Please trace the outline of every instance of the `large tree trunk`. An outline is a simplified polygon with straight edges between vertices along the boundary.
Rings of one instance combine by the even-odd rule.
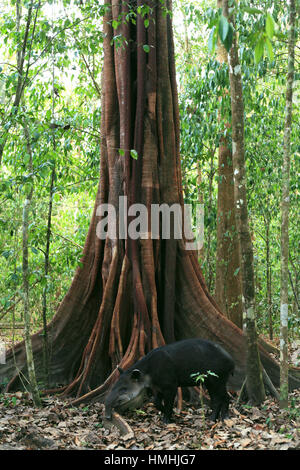
[[[118,233],[116,239],[99,239],[96,232],[101,217],[96,214],[99,204],[110,203],[122,214],[118,196],[128,196],[128,205],[138,202],[150,207],[152,203],[182,204],[182,195],[179,144],[179,119],[171,19],[165,14],[160,2],[138,2],[138,4],[149,4],[154,10],[149,16],[149,26],[145,28],[144,19],[138,14],[136,25],[123,22],[115,32],[112,28],[112,19],[124,18],[134,2],[111,1],[104,20],[104,51],[101,164],[99,189],[82,259],[82,267],[78,268],[71,286],[48,328],[51,350],[49,378],[51,386],[64,385],[65,393],[70,393],[86,399],[104,394],[109,386],[118,376],[116,365],[126,368],[149,350],[166,342],[191,337],[204,337],[218,342],[233,355],[236,365],[232,385],[239,388],[245,378],[246,346],[242,331],[224,316],[207,290],[197,259],[197,252],[185,250],[184,241],[175,239],[121,239]],[[1,367],[0,383],[6,376],[10,390],[20,386],[11,351],[7,354],[7,364]],[[274,384],[279,384],[279,365],[261,348],[263,362]],[[37,333],[32,339],[36,369],[42,379],[42,339]],[[24,344],[20,343],[15,348],[15,358],[20,371],[25,369]],[[126,41],[121,47],[112,46],[113,36],[122,34]],[[138,155],[137,160],[130,157],[130,149],[135,149]],[[296,379],[290,382],[292,387],[300,384]],[[142,46],[146,44],[150,48],[148,54]],[[171,1],[166,1],[166,6],[171,9]]]

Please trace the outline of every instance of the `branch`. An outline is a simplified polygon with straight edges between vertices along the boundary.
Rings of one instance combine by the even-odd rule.
[[[299,310],[299,305],[297,293],[294,287],[294,286],[290,270],[288,272],[290,280],[291,285],[293,292],[296,304],[297,304]]]
[[[83,250],[83,247],[74,242],[66,237],[63,236],[57,233],[52,230],[51,229],[51,233],[67,241],[75,246],[76,246],[82,250]]]
[[[41,2],[41,0],[40,0],[36,9],[36,11],[31,38],[29,49],[28,57],[27,68],[25,73],[25,77],[24,77],[20,95],[22,96],[25,86],[28,76],[30,65],[30,60],[32,48],[33,41],[36,27],[37,18],[38,12],[40,8]]]
[[[89,74],[92,80],[96,90],[99,96],[100,98],[101,96],[101,91],[97,83],[93,74],[90,69],[89,65],[86,60],[84,55],[81,51],[80,53],[80,57],[81,56],[85,64]],[[77,40],[76,41],[77,43]]]

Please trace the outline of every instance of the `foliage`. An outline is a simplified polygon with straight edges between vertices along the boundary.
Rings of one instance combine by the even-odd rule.
[[[246,2],[231,2],[235,10],[235,27],[238,31],[245,106],[245,141],[249,214],[255,253],[256,293],[259,331],[266,331],[268,323],[268,300],[266,266],[266,245],[268,240],[270,248],[272,314],[275,330],[279,332],[280,310],[280,223],[281,169],[283,151],[283,137],[285,93],[285,72],[287,68],[287,7],[267,0],[258,4]],[[186,24],[184,31],[175,29],[177,44],[177,64],[181,121],[181,137],[183,184],[185,200],[199,201],[202,196],[205,208],[205,241],[203,265],[204,276],[212,293],[214,290],[214,254],[216,250],[217,164],[217,149],[221,134],[231,135],[229,130],[220,116],[229,116],[228,75],[227,66],[215,60],[215,55],[218,36],[224,27],[221,10],[216,9],[216,2],[178,0],[176,14],[182,18],[174,24]],[[299,244],[299,235],[296,227],[299,214],[296,201],[299,190],[296,167],[299,156],[299,98],[296,90],[294,102],[292,136],[291,183],[290,275],[291,279],[289,324],[292,334],[299,334],[299,318],[296,297],[299,287],[299,266],[296,255]],[[201,180],[200,185],[197,173],[197,162],[201,166]],[[295,78],[299,81],[299,72]]]
[[[24,198],[30,189],[34,187],[30,225],[30,278],[33,321],[38,328],[41,324],[42,292],[46,285],[49,302],[48,319],[52,318],[58,304],[65,294],[80,259],[92,212],[99,174],[101,106],[101,68],[103,55],[102,16],[106,6],[94,1],[49,0],[45,2],[2,1],[0,23],[0,145],[5,144],[2,157],[0,185],[0,318],[7,311],[5,320],[11,319],[13,312],[17,321],[23,317],[19,300],[22,293],[21,224]],[[266,239],[270,244],[272,314],[275,328],[279,328],[280,216],[281,172],[285,91],[287,11],[283,2],[245,2],[233,2],[239,41],[245,104],[245,129],[249,212],[255,253],[256,289],[259,328],[263,332],[267,327]],[[220,138],[223,134],[230,135],[230,130],[219,117],[229,112],[228,75],[227,66],[219,64],[215,57],[218,38],[229,48],[231,29],[213,0],[176,0],[173,19],[174,26],[181,121],[181,149],[184,197],[186,202],[203,200],[205,209],[205,236],[204,255],[201,259],[204,276],[212,294],[214,290],[214,271],[216,246],[217,172],[217,151]],[[295,297],[299,288],[299,267],[297,263],[297,249],[299,242],[297,198],[299,190],[296,169],[299,156],[299,96],[295,93],[292,139],[290,259],[290,328],[295,334],[300,330]],[[49,272],[46,279],[44,269],[51,175],[54,167],[55,172]],[[14,107],[18,86],[18,52],[22,44],[26,45],[24,57],[22,101]],[[33,171],[28,171],[29,158],[23,136],[24,119],[29,128],[33,153]],[[141,7],[141,14],[147,27],[147,7]],[[114,41],[118,41],[117,24],[113,24],[116,34]],[[131,150],[131,157],[135,159],[139,156]],[[32,17],[27,29],[30,7]],[[22,11],[18,20],[18,4]],[[132,13],[129,21],[136,21]],[[150,52],[144,43],[144,52]]]
[[[21,212],[24,199],[29,188],[34,187],[32,204],[33,208],[30,220],[30,280],[34,322],[38,322],[41,310],[41,293],[46,283],[44,272],[44,262],[51,173],[55,166],[55,177],[52,197],[53,213],[50,258],[50,270],[47,285],[48,296],[51,301],[49,319],[53,314],[59,301],[65,293],[80,257],[89,223],[99,173],[100,125],[100,75],[102,59],[102,45],[101,21],[95,5],[88,13],[84,9],[68,8],[70,2],[36,5],[36,27],[34,32],[32,22],[29,29],[30,49],[26,51],[25,60],[28,75],[21,104],[17,110],[10,106],[15,97],[17,84],[16,63],[16,50],[24,38],[29,7],[27,3],[22,4],[22,17],[17,31],[15,3],[5,5],[5,13],[0,20],[1,48],[2,57],[0,81],[2,88],[2,98],[0,106],[2,129],[9,129],[2,161],[0,208],[0,269],[3,274],[0,279],[0,308],[1,312],[12,306],[21,292],[22,265],[21,254]],[[33,171],[28,173],[28,156],[23,136],[22,122],[25,118],[28,124],[33,155]],[[16,313],[22,317],[22,312],[17,306]]]

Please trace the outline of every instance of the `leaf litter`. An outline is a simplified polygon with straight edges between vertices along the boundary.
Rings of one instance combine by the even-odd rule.
[[[232,450],[281,450],[300,449],[300,390],[290,393],[290,409],[280,410],[277,402],[270,398],[265,401],[261,407],[254,407],[238,404],[236,397],[232,397],[229,419],[213,423],[203,414],[208,414],[209,410],[204,404],[204,410],[185,402],[181,412],[175,410],[173,423],[166,425],[162,423],[161,416],[152,403],[146,404],[142,410],[132,411],[122,416],[133,431],[123,435],[113,424],[109,429],[104,426],[103,416],[104,406],[100,403],[84,404],[74,408],[71,398],[60,398],[51,396],[44,399],[42,408],[35,408],[28,393],[24,392],[0,394],[0,450],[35,450],[39,449],[52,450],[74,449],[81,450],[93,449],[106,450]]]

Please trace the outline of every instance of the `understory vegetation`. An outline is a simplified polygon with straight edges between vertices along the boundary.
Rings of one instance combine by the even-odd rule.
[[[29,226],[29,267],[30,301],[32,308],[32,327],[34,331],[41,329],[43,312],[49,322],[66,292],[80,259],[92,212],[99,179],[101,70],[103,57],[102,10],[95,2],[75,2],[68,9],[68,1],[34,5],[31,24],[25,23],[29,5],[4,0],[1,7],[0,33],[1,39],[0,87],[1,145],[6,146],[1,150],[0,207],[0,309],[1,335],[7,342],[13,335],[16,341],[23,330],[12,330],[13,323],[22,328],[23,321],[22,284],[22,212],[26,195],[32,190],[31,212]],[[254,253],[257,320],[259,332],[271,338],[278,337],[280,322],[280,217],[281,175],[287,59],[287,11],[284,4],[265,0],[259,9],[244,8],[242,1],[237,19],[245,108],[245,143],[249,216]],[[204,204],[205,217],[204,246],[201,253],[200,262],[209,291],[214,295],[217,234],[218,147],[221,136],[231,134],[223,117],[230,104],[227,64],[220,65],[211,41],[217,12],[214,2],[178,0],[175,4],[173,23],[176,45],[176,58],[181,124],[181,150],[184,198],[186,202],[198,201]],[[289,296],[290,304],[288,321],[290,337],[295,340],[299,332],[298,294],[299,288],[299,239],[297,198],[299,194],[298,168],[299,154],[299,89],[295,86],[291,143]],[[258,45],[264,33],[265,10],[271,12],[273,24],[272,50],[267,41],[260,52]],[[23,86],[23,95],[17,107],[12,106],[18,90],[18,76],[15,65],[21,59],[27,76]],[[24,121],[30,133],[32,162],[24,134]],[[25,38],[27,28],[30,34],[24,51],[20,50],[20,42]],[[299,73],[295,73],[295,83],[299,85]],[[299,48],[296,48],[296,61],[299,61]],[[48,223],[51,200],[51,219]]]

